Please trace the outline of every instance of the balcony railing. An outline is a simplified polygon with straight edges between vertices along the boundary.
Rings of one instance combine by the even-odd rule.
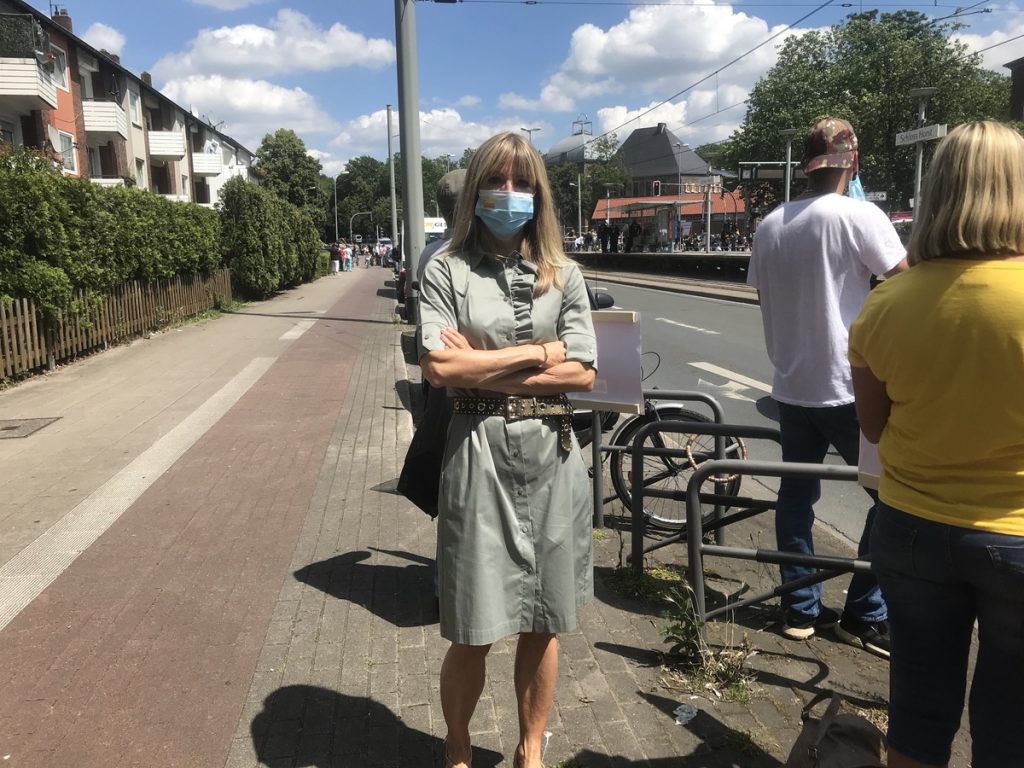
[[[92,177],[91,179],[92,183],[106,187],[116,187],[125,186],[125,180],[121,177]]]
[[[84,124],[86,132],[106,135],[112,138],[116,135],[126,139],[128,134],[128,124],[126,112],[119,104],[113,101],[93,100],[85,100],[83,104],[83,112]]]
[[[193,152],[192,156],[193,170],[196,176],[219,176],[223,169],[222,159],[219,153],[211,153]]]
[[[19,114],[27,114],[34,110],[57,108],[57,91],[48,71],[38,63],[35,56],[24,58],[16,58],[0,57],[0,96],[5,106],[9,104],[13,111]]]
[[[149,151],[151,158],[170,159],[180,160],[185,157],[186,153],[184,135],[179,131],[156,131],[148,131]]]

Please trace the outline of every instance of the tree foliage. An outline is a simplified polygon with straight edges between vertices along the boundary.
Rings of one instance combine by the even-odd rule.
[[[322,167],[319,161],[309,155],[302,139],[293,130],[281,128],[274,133],[265,135],[260,146],[256,152],[263,185],[283,200],[301,208],[309,208],[311,215],[319,222],[326,211],[326,201],[317,188]]]
[[[918,102],[908,95],[913,88],[934,87],[939,90],[928,102],[926,122],[955,124],[980,119],[1007,120],[1009,109],[1009,78],[980,67],[980,56],[968,53],[965,45],[949,38],[957,25],[936,23],[919,12],[903,10],[892,13],[867,12],[855,14],[831,28],[790,38],[783,44],[777,63],[753,88],[743,125],[722,145],[719,166],[734,167],[741,161],[783,160],[786,152],[782,129],[799,129],[793,145],[794,161],[803,155],[802,132],[822,116],[833,115],[850,120],[858,135],[864,187],[869,190],[888,191],[892,205],[906,207],[913,193],[915,157],[914,146],[895,147],[895,134],[918,126]]]

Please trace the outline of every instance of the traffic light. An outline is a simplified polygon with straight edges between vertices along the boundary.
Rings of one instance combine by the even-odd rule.
[[[658,179],[652,182],[653,192],[653,196],[661,196],[661,183]]]

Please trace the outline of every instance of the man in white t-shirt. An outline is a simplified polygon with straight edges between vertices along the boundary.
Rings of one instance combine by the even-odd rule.
[[[831,444],[851,466],[858,463],[859,433],[847,353],[849,328],[868,294],[872,275],[892,275],[907,268],[905,249],[887,216],[873,204],[843,194],[859,190],[857,138],[848,121],[828,117],[815,124],[807,134],[803,164],[809,187],[800,197],[775,209],[763,221],[755,233],[747,282],[758,289],[768,354],[775,368],[772,396],[778,405],[783,461],[821,464]],[[889,657],[887,609],[873,574],[855,574],[850,584],[841,621],[837,611],[821,605],[821,583],[799,588],[782,596],[786,619],[782,634],[793,639],[809,639],[817,629],[834,625],[840,639]],[[780,482],[776,513],[777,546],[781,551],[813,555],[813,504],[820,498],[820,481],[785,477]],[[815,568],[785,564],[780,567],[783,583],[814,574]],[[871,505],[857,554],[866,555],[875,508]]]

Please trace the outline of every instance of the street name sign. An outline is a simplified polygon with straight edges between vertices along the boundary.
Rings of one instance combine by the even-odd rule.
[[[895,142],[896,146],[902,146],[916,143],[922,141],[926,141],[938,139],[947,135],[947,124],[933,124],[908,131],[897,133]]]
[[[887,191],[876,191],[874,192],[866,192],[865,197],[867,201],[874,202],[887,202]]]

